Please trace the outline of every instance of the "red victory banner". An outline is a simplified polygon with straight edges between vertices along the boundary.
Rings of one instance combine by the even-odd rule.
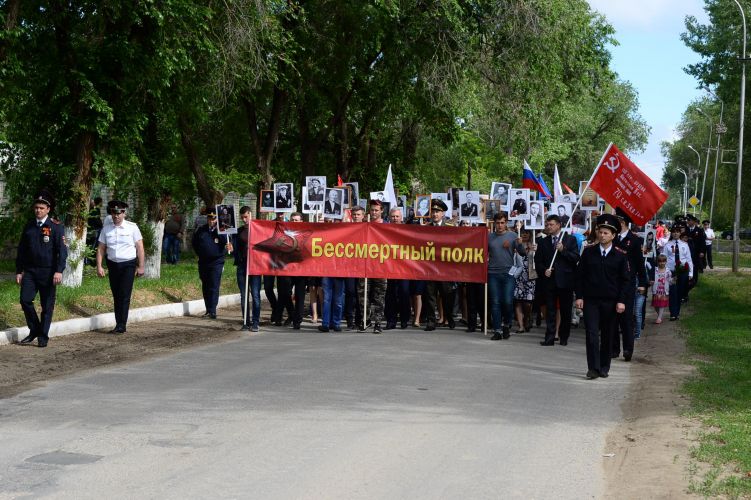
[[[255,275],[390,278],[439,281],[485,282],[487,273],[487,228],[479,228],[370,223],[346,223],[320,224],[253,220],[250,224],[251,237],[248,247],[248,274]]]
[[[619,207],[626,212],[636,225],[644,225],[653,217],[668,198],[668,194],[658,186],[645,174],[624,154],[612,143],[605,153],[590,182],[590,187],[614,208]]]

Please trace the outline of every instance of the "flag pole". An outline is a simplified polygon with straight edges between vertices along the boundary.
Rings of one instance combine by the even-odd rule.
[[[594,177],[597,173],[613,143],[611,142],[607,147],[601,158],[589,179],[583,191],[582,190],[582,195],[586,192],[590,185]],[[573,214],[576,210],[581,204],[581,198],[580,196],[572,210],[572,215],[567,222],[566,227],[562,230],[562,234],[561,239],[566,232],[570,231],[571,225],[573,218]],[[558,252],[557,247],[555,248],[554,254],[549,265],[548,270],[552,270],[553,265]]]

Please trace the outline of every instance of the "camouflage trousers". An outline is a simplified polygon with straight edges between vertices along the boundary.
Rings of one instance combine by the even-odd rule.
[[[368,309],[371,322],[376,323],[382,323],[384,319],[384,307],[387,284],[387,279],[376,279],[370,278],[368,281]],[[362,299],[364,292],[365,279],[358,279],[357,291],[360,299],[358,302],[358,316],[364,318],[363,303]],[[367,324],[367,319],[364,320]]]

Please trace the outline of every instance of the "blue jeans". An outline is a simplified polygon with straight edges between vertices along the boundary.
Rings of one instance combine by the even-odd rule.
[[[250,319],[246,324],[258,326],[260,319],[260,299],[261,277],[256,275],[247,276],[250,293],[250,297],[252,300],[252,305]],[[245,303],[245,288],[246,270],[245,266],[238,266],[236,270],[237,283],[240,290],[241,298],[241,314],[245,315],[245,311],[243,308]]]
[[[167,234],[165,232],[163,242],[163,251],[165,254],[166,262],[172,264],[177,264],[180,256],[181,242],[177,235]]]
[[[647,298],[645,294],[641,293],[637,290],[636,294],[634,310],[635,318],[634,334],[634,338],[636,339],[640,338],[641,333],[642,329],[642,324],[644,317],[644,305]]]
[[[513,308],[513,295],[515,284],[515,278],[507,273],[501,273],[499,274],[488,274],[488,290],[490,299],[491,313],[491,324],[494,331],[500,330],[501,325],[509,327],[512,325],[514,313]]]
[[[322,326],[330,328],[340,328],[340,324],[342,319],[345,293],[345,282],[344,278],[332,278],[324,277],[322,279],[323,297]]]

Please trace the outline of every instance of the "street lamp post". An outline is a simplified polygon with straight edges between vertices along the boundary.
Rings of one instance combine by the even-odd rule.
[[[744,114],[745,116],[746,58],[746,22],[745,13],[741,5],[737,0],[733,0],[739,9],[742,17],[743,29],[743,38],[741,59],[742,61],[742,74],[741,83],[740,106],[739,140],[737,178],[736,187],[736,197],[734,223],[733,227],[734,231],[732,266],[732,272],[738,272],[739,268],[739,261],[740,241],[739,237],[740,227],[741,197],[742,166],[743,162]]]
[[[698,172],[700,171],[701,163],[701,159],[700,154],[692,145],[688,145],[688,148],[692,150],[693,152],[697,154],[697,158],[696,183],[695,188],[694,197],[696,197],[698,188]],[[693,213],[695,216],[696,212],[696,207],[694,204],[693,209]]]
[[[709,122],[709,130],[708,141],[706,151],[705,165],[703,178],[702,185],[702,189],[700,199],[699,211],[700,215],[703,213],[703,204],[705,192],[705,187],[708,168],[708,165],[711,147],[712,127],[713,129],[712,121],[711,117],[700,108],[696,108],[698,112],[705,116]],[[698,176],[697,179],[698,182]]]
[[[719,120],[716,131],[717,141],[715,164],[713,180],[711,201],[709,219],[710,223],[710,227],[713,227],[713,210],[714,206],[718,167],[721,156],[721,144],[720,144],[722,135],[726,132],[726,128],[723,122],[724,105],[724,101],[708,88],[706,88],[707,92],[721,102],[721,111]]]
[[[687,195],[688,177],[686,171],[678,167],[677,171],[678,171],[684,175],[684,184],[683,193],[682,208],[682,212],[684,215],[687,211]]]

